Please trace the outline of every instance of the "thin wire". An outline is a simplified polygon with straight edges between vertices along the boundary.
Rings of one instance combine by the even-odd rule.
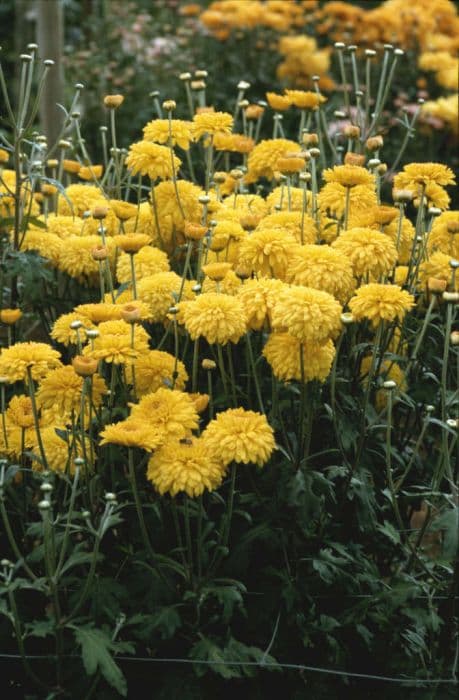
[[[139,662],[193,664],[215,666],[234,666],[285,669],[316,672],[326,674],[352,678],[367,679],[385,682],[422,685],[431,684],[448,684],[457,685],[459,681],[453,678],[449,679],[425,679],[381,676],[343,671],[339,670],[308,666],[299,664],[265,662],[218,661],[200,660],[177,658],[165,658],[133,657],[117,655],[114,658],[118,661]],[[40,660],[57,658],[53,655],[27,655],[25,659],[32,660]],[[0,654],[0,659],[19,659],[23,658],[18,654]],[[79,655],[64,655],[60,658],[80,658]]]

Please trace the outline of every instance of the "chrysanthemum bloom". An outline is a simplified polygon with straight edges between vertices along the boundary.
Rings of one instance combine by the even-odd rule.
[[[356,291],[355,295],[349,302],[349,307],[356,320],[360,320],[364,318],[369,319],[374,327],[378,326],[381,321],[387,321],[391,322],[397,319],[401,321],[405,315],[414,305],[414,297],[405,290],[396,285],[371,283],[362,286]]]
[[[131,419],[146,421],[158,428],[166,439],[179,440],[186,437],[198,427],[199,419],[194,402],[188,394],[180,391],[160,388],[156,392],[147,394],[140,399],[139,404],[131,404]]]
[[[286,288],[285,283],[277,279],[262,278],[258,279],[248,280],[240,287],[238,294],[238,298],[241,302],[247,317],[247,323],[249,329],[256,330],[261,330],[266,323],[271,324],[272,309],[280,292]]]
[[[67,468],[72,475],[75,471],[74,462],[74,458],[83,456],[81,440],[77,439],[74,444],[74,449],[76,453],[71,453],[69,449],[69,443],[71,440],[71,433],[69,433],[64,425],[60,424],[41,428],[40,433],[48,466],[52,470],[58,472],[64,472]],[[31,449],[32,461],[32,468],[39,471],[43,469],[42,463],[34,460],[40,455],[40,449],[36,435]],[[88,455],[90,451],[89,438],[85,438],[85,451]],[[63,434],[67,434],[68,440],[64,439]]]
[[[426,185],[424,192],[424,204],[426,208],[435,207],[444,210],[449,207],[451,199],[446,190],[442,187],[433,182],[431,182]],[[421,192],[419,189],[416,195],[414,196],[413,203],[415,207],[419,207],[421,199]]]
[[[275,447],[274,433],[265,416],[257,412],[249,411],[240,407],[235,409],[229,409],[218,414],[215,419],[210,422],[203,433],[202,438],[213,456],[225,466],[229,465],[231,462],[247,464],[252,463],[260,467],[268,461]]]
[[[294,286],[279,293],[272,312],[272,322],[274,330],[284,331],[304,342],[324,343],[331,337],[335,336],[341,327],[341,316],[342,308],[338,301],[331,295],[325,292],[306,287]]]
[[[293,106],[302,109],[312,110],[314,111],[318,109],[320,105],[326,101],[325,97],[315,92],[298,90],[290,90],[286,89],[285,93]]]
[[[366,169],[362,167],[353,165],[340,165],[323,170],[323,179],[328,183],[332,182],[337,183],[345,187],[351,188],[360,185],[371,187],[375,187],[375,176]]]
[[[51,370],[60,366],[60,354],[46,343],[32,342],[23,342],[1,350],[0,355],[0,376],[7,378],[8,382],[13,382],[28,379],[28,370],[30,370],[33,380],[39,380]]]
[[[161,495],[168,493],[173,497],[182,492],[193,498],[200,496],[205,490],[212,491],[218,488],[222,481],[225,471],[222,465],[201,438],[193,438],[183,443],[177,442],[168,442],[151,457],[148,464],[147,478]]]
[[[220,282],[224,279],[226,275],[232,268],[231,263],[225,262],[211,262],[207,264],[202,266],[202,271],[206,277],[213,281]]]
[[[87,345],[83,351],[83,355],[98,359],[102,359],[109,363],[121,364],[128,363],[142,354],[148,351],[149,336],[143,327],[136,325],[131,328],[131,325],[121,320],[114,320],[100,323],[99,328],[100,335],[93,342],[93,347]],[[135,336],[130,335],[133,329]]]
[[[353,273],[353,268],[350,260],[343,254],[326,245],[306,245],[297,247],[292,255],[285,279],[294,284],[309,287],[327,292],[336,298],[341,304],[345,304],[353,294],[356,285]]]
[[[148,235],[139,233],[129,233],[123,235],[121,234],[114,237],[114,240],[117,246],[124,252],[130,254],[136,254],[143,248],[147,246],[152,242]]]
[[[86,211],[90,211],[95,206],[96,202],[100,202],[101,198],[103,194],[98,187],[90,185],[75,184],[67,187],[65,191],[65,197],[60,195],[58,205],[58,213],[62,215],[75,216],[82,216]]]
[[[422,262],[419,268],[418,283],[421,286],[425,286],[430,278],[434,278],[444,280],[449,283],[451,282],[452,274],[452,269],[450,265],[452,257],[440,251],[436,251],[429,256],[429,258]],[[456,274],[456,290],[459,290],[459,280]]]
[[[169,120],[165,119],[156,119],[147,123],[143,128],[144,140],[166,145],[178,146],[184,150],[188,150],[190,146],[190,141],[192,141],[192,123],[187,121],[172,119],[170,123],[171,127],[169,127]],[[171,144],[168,143],[171,138]]]
[[[153,451],[163,442],[164,436],[162,432],[152,423],[145,420],[138,420],[129,418],[123,421],[105,426],[104,430],[100,434],[101,440],[100,445],[111,444],[121,445],[127,447],[135,447],[143,449],[149,452]]]
[[[211,136],[219,132],[231,132],[233,125],[233,118],[231,114],[223,112],[214,112],[208,113],[195,114],[193,118],[193,136],[195,140],[207,135]]]
[[[309,382],[314,380],[325,382],[330,373],[335,353],[335,348],[331,339],[324,344],[310,343],[302,343],[296,338],[287,333],[272,333],[263,349],[263,354],[270,366],[275,377],[280,380],[287,381],[293,380]],[[303,353],[303,376],[301,369],[301,359],[300,354],[301,348]]]
[[[131,171],[133,175],[139,174],[148,176],[152,180],[173,178],[173,173],[171,159],[171,152],[168,147],[159,145],[148,141],[141,141],[131,145],[125,161],[127,168]],[[177,156],[173,155],[174,168],[176,174],[182,162]]]
[[[30,428],[34,426],[34,420],[32,402],[29,396],[23,395],[16,396],[13,396],[10,401],[6,413],[6,417],[8,425],[16,426],[22,429]]]
[[[422,105],[421,112],[422,114],[436,119],[440,119],[444,124],[446,129],[451,131],[457,140],[459,128],[459,119],[457,95],[452,93],[449,97],[441,97],[436,100],[427,102]]]
[[[101,178],[103,171],[103,165],[91,165],[87,166],[81,166],[78,172],[78,176],[82,179],[88,181],[94,181]]]
[[[434,222],[428,241],[429,251],[433,251],[437,250],[450,256],[455,259],[459,259],[459,211],[453,210],[451,211],[443,212]]]
[[[453,171],[444,164],[426,162],[428,163],[411,163],[404,166],[403,170],[394,177],[393,183],[394,189],[408,189],[418,194],[421,188],[433,184],[438,185],[443,187],[455,183],[455,179]]]
[[[277,163],[279,159],[286,156],[286,154],[299,152],[301,148],[297,143],[286,139],[270,139],[263,140],[256,145],[249,155],[247,163],[248,171],[244,181],[248,184],[255,182],[262,177],[264,177],[270,180],[274,178],[277,171],[278,173]]]
[[[241,245],[239,252],[239,263],[247,266],[258,274],[269,277],[277,277],[283,279],[285,275],[291,256],[293,250],[297,245],[296,241],[290,232],[277,229],[264,229],[254,231]]]
[[[317,232],[315,222],[309,214],[304,214],[300,211],[280,211],[268,215],[261,219],[257,227],[259,229],[282,229],[290,232],[295,238],[298,243],[314,243],[317,238]],[[283,194],[287,197],[287,193]]]
[[[81,343],[85,341],[85,329],[94,329],[95,327],[91,321],[87,317],[80,313],[74,311],[60,316],[54,323],[50,334],[53,339],[66,346],[73,344],[77,344],[77,333],[76,329],[71,327],[75,321],[80,321],[82,325],[79,330],[79,335]]]
[[[332,248],[349,258],[353,267],[354,275],[358,278],[371,275],[377,278],[388,273],[393,267],[397,260],[397,251],[393,242],[388,236],[373,229],[361,228],[355,228],[344,231],[332,244]]]
[[[218,343],[223,345],[230,341],[236,344],[246,331],[246,317],[242,304],[237,298],[217,293],[202,294],[193,301],[180,303],[180,322],[184,324],[186,329],[193,340],[199,337],[204,337],[209,344]]]
[[[80,168],[81,168],[81,163],[78,161],[71,159],[63,159],[62,164],[63,162],[63,168],[64,172],[65,172],[72,175],[78,173]]]
[[[169,261],[166,253],[158,248],[151,246],[145,246],[139,250],[134,259],[134,264],[136,279],[138,283],[142,278],[161,272],[168,272],[170,269]],[[122,253],[118,256],[116,271],[117,279],[121,284],[131,282],[130,256],[126,253]]]
[[[82,235],[84,229],[82,220],[79,218],[50,213],[47,218],[46,223],[47,231],[52,234],[64,239],[71,235]],[[43,228],[38,229],[38,226],[34,226],[32,222],[29,227],[29,231],[38,230],[43,234]],[[45,222],[43,217],[38,217],[38,220]]]
[[[320,240],[330,245],[339,235],[340,228],[338,224],[338,220],[330,217],[321,213],[319,228],[320,234]]]
[[[174,372],[177,372],[174,387],[178,390],[183,390],[188,379],[188,374],[184,365],[179,359],[176,363],[175,357],[169,353],[157,350],[152,350],[140,356],[133,362],[132,367],[134,369],[136,392],[139,397],[156,391],[160,388],[164,388],[166,384],[172,386],[174,379]],[[127,366],[127,370],[128,382],[131,375],[131,366]]]
[[[52,416],[57,422],[66,422],[73,412],[78,416],[81,411],[81,399],[83,384],[83,378],[76,373],[72,365],[60,367],[51,371],[41,381],[36,395],[37,405],[41,410],[46,412],[48,416]],[[103,396],[107,391],[104,379],[95,373],[92,377],[92,386],[91,397],[95,407],[100,406]]]
[[[270,107],[276,111],[284,111],[288,109],[292,106],[292,102],[290,98],[287,94],[283,95],[278,94],[273,92],[266,93],[266,98]]]
[[[137,205],[123,200],[119,200],[111,199],[109,202],[110,208],[118,219],[122,221],[126,221],[131,218],[136,217],[138,209]]]
[[[183,234],[185,225],[185,221],[191,221],[196,223],[200,223],[202,214],[202,206],[197,199],[202,194],[202,190],[191,182],[184,180],[176,180],[176,185],[180,200],[181,208],[178,206],[177,197],[173,182],[162,182],[155,186],[153,190],[157,214],[160,227],[160,236],[162,243],[172,250],[173,246],[173,235]]]
[[[250,153],[253,149],[255,145],[255,141],[253,139],[242,134],[229,134],[218,132],[214,136],[213,145],[216,151],[226,151],[236,153]]]
[[[23,238],[20,247],[22,251],[36,251],[41,256],[46,259],[55,267],[58,265],[63,245],[63,241],[56,235],[43,230],[35,229],[29,229]]]
[[[397,265],[395,268],[393,278],[393,283],[398,286],[402,287],[407,284],[407,281],[409,269],[409,265]]]
[[[357,185],[351,188],[347,188],[338,182],[327,182],[321,189],[318,196],[318,200],[321,212],[331,214],[338,218],[342,218],[344,214],[345,210],[347,194],[349,191],[349,213],[354,215],[366,210],[368,207],[372,207],[377,204],[377,199],[375,189],[372,185]]]
[[[216,292],[220,292],[224,294],[232,296],[236,295],[241,287],[241,280],[235,272],[235,271],[230,268],[221,281],[217,282],[207,277],[202,281],[201,293]],[[208,263],[214,265],[221,265],[222,263],[214,262],[216,263]]]
[[[57,264],[58,269],[72,277],[77,279],[82,282],[87,281],[94,283],[99,280],[99,262],[93,258],[92,253],[93,249],[100,245],[100,236],[94,235],[86,236],[70,236],[62,243]],[[115,246],[111,238],[106,238],[106,245],[109,255],[110,260],[114,259]]]
[[[266,204],[271,213],[279,213],[279,207],[282,212],[302,212],[304,205],[304,192],[303,188],[295,187],[290,187],[288,191],[286,186],[279,186],[272,190],[266,199]],[[306,199],[308,210],[311,211],[311,194],[308,190]]]
[[[213,245],[212,243],[218,242],[218,247],[221,249],[225,249],[230,240],[237,241],[243,241],[246,237],[246,232],[239,222],[240,221],[227,220],[225,219],[221,220],[219,216],[217,219],[217,225],[213,228],[212,235],[212,240],[210,247],[212,250]],[[217,211],[217,218],[219,213]]]
[[[141,203],[136,214],[124,222],[124,229],[126,233],[144,233],[149,236],[153,245],[157,245],[160,244],[160,240],[153,211],[150,202],[146,201]],[[173,183],[167,181],[159,184],[171,184],[173,188]]]
[[[74,312],[76,316],[75,320],[89,319],[89,321],[95,324],[111,320],[117,320],[121,319],[121,310],[120,305],[109,303],[89,303],[87,304],[82,304],[75,307]]]
[[[394,244],[396,244],[398,237],[398,262],[402,264],[408,264],[412,254],[413,241],[415,234],[415,228],[409,219],[403,217],[402,224],[399,237],[399,224],[398,219],[391,222],[391,223],[384,227],[383,233],[390,237]]]
[[[179,295],[182,284],[182,278],[174,272],[159,272],[153,275],[145,277],[138,282],[138,298],[149,306],[151,314],[151,318],[152,322],[158,322],[163,321],[166,317],[170,307],[174,305],[175,300],[174,295]],[[187,280],[183,288],[182,297],[183,300],[191,300],[194,296],[192,289],[193,284]]]

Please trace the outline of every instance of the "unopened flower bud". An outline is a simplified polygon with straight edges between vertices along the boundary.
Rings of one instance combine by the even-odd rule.
[[[121,318],[125,321],[129,323],[135,323],[141,319],[141,309],[137,304],[133,303],[128,303],[123,305],[120,312]]]
[[[439,278],[430,277],[427,281],[427,287],[430,292],[434,294],[443,294],[447,287],[447,281]]]
[[[351,165],[356,166],[363,167],[365,160],[365,155],[358,154],[348,151],[344,158],[344,163],[347,165]]]
[[[353,314],[349,312],[345,312],[341,314],[341,322],[345,325],[349,325],[353,323],[355,319]]]
[[[413,193],[411,190],[403,189],[394,189],[392,193],[393,198],[394,202],[401,203],[410,203],[413,199]]]
[[[397,386],[396,382],[392,380],[388,380],[383,383],[383,388],[389,391],[394,390]]]
[[[165,100],[162,105],[163,109],[167,112],[171,112],[175,110],[176,108],[176,103],[174,100],[170,99],[169,100]]]
[[[201,365],[204,370],[209,370],[207,371],[213,370],[216,368],[216,364],[213,360],[209,359],[203,359]]]
[[[44,500],[46,499],[39,501],[38,506],[39,510],[43,511],[47,511],[50,509],[51,505],[48,500]]]
[[[376,136],[370,137],[366,140],[365,145],[368,151],[375,151],[380,149],[383,145],[384,141],[382,136],[378,135]]]
[[[443,300],[447,302],[448,303],[458,303],[459,301],[459,292],[450,292],[444,291],[442,297],[443,295]]]
[[[107,95],[105,96],[103,101],[105,106],[110,109],[114,109],[118,108],[122,104],[124,100],[124,96],[119,94],[116,94],[112,95]]]
[[[98,361],[92,358],[80,355],[76,355],[72,360],[72,365],[75,372],[80,376],[84,377],[91,376],[97,372],[98,365]]]
[[[451,333],[450,340],[451,344],[455,346],[459,345],[459,331],[454,331]]]
[[[348,138],[354,140],[359,138],[360,136],[360,129],[358,126],[352,125],[346,125],[343,130],[344,135]]]

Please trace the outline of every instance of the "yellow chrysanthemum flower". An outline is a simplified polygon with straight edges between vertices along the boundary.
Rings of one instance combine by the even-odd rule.
[[[20,247],[22,251],[26,251],[30,250],[38,252],[44,258],[48,260],[54,267],[58,266],[63,246],[63,241],[56,235],[44,230],[36,229],[29,229],[26,233],[21,242]]]
[[[86,281],[93,284],[99,280],[99,262],[93,258],[92,253],[93,249],[100,245],[101,241],[100,236],[95,235],[81,236],[76,236],[70,235],[62,244],[57,264],[58,269],[72,277],[77,279],[82,282]],[[106,238],[106,246],[109,256],[109,260],[113,261],[115,253],[115,245],[112,238]]]
[[[295,238],[298,243],[307,243],[311,244],[315,242],[317,238],[317,232],[315,222],[309,214],[304,214],[300,211],[279,211],[268,215],[259,222],[257,229],[281,229],[290,232]]]
[[[399,391],[406,391],[407,385],[406,378],[404,373],[397,363],[391,360],[383,360],[377,367],[378,374],[377,375],[381,382],[388,381],[394,381]],[[372,356],[365,356],[362,360],[360,367],[360,375],[363,380],[364,387],[366,386],[372,361]],[[387,405],[387,391],[383,389],[376,390],[376,407],[379,412]]]
[[[103,200],[103,194],[98,187],[90,185],[75,184],[67,187],[65,191],[65,196],[60,196],[58,204],[58,214],[68,216],[77,216],[81,217],[86,211],[92,210],[96,203],[100,203],[101,197]]]
[[[50,213],[47,217],[46,222],[47,231],[52,234],[64,239],[71,235],[82,235],[84,231],[84,225],[81,219],[79,218]],[[38,230],[37,226],[32,223],[29,228],[31,230]],[[38,220],[45,222],[44,217],[40,216]],[[43,232],[43,228],[38,229]]]
[[[433,251],[438,250],[457,259],[459,258],[459,211],[454,210],[443,212],[434,222],[428,241],[429,251]]]
[[[263,349],[263,354],[270,366],[275,377],[280,380],[287,381],[295,380],[308,382],[314,380],[325,382],[330,373],[335,353],[335,348],[331,339],[324,344],[310,343],[302,343],[296,338],[287,333],[272,333]],[[300,354],[301,350],[303,354],[303,374]]]
[[[325,97],[315,92],[299,90],[290,90],[286,89],[285,93],[292,105],[298,108],[316,111],[322,103],[326,101]]]
[[[191,182],[184,180],[177,180],[176,185],[181,205],[181,210],[178,204],[173,182],[162,182],[154,187],[154,200],[160,227],[159,235],[163,245],[167,245],[171,250],[173,246],[173,235],[183,234],[185,226],[185,221],[197,223],[201,222],[202,210],[202,206],[198,200],[203,191]]]
[[[77,343],[77,333],[75,328],[71,328],[72,324],[77,321],[83,323],[78,332],[80,338],[80,342],[85,342],[86,338],[85,333],[85,329],[94,329],[94,325],[87,317],[75,311],[60,316],[54,323],[50,334],[51,338],[64,345],[67,346],[71,344],[76,345]]]
[[[74,452],[69,451],[69,444],[72,439],[72,434],[62,425],[46,426],[40,430],[42,442],[48,465],[51,470],[62,473],[68,470],[72,475],[75,469],[74,462],[75,457],[83,457],[83,451],[80,438],[74,442]],[[32,462],[32,467],[40,472],[43,468],[42,463],[37,460],[41,457],[38,441],[35,435],[31,451],[32,456],[36,456],[37,459]],[[85,451],[87,455],[90,452],[89,439],[85,437]],[[67,440],[62,436],[67,434]]]
[[[388,236],[373,229],[361,228],[355,228],[344,231],[332,244],[332,248],[349,258],[352,264],[355,276],[359,278],[370,275],[376,278],[388,274],[397,261],[397,251],[393,242]]]
[[[199,140],[202,136],[213,135],[219,132],[223,132],[227,133],[231,132],[233,125],[233,118],[231,114],[223,112],[209,112],[194,115],[193,120],[193,136],[195,140]]]
[[[201,438],[195,438],[184,443],[176,442],[168,442],[151,457],[148,464],[147,478],[161,495],[168,493],[173,497],[182,492],[193,498],[200,496],[205,490],[213,491],[219,487],[224,475],[224,469],[213,453]]]
[[[302,212],[304,205],[304,192],[303,188],[295,187],[290,187],[288,191],[286,185],[281,185],[272,190],[266,199],[266,204],[271,213],[279,213],[279,211],[297,211]],[[308,210],[311,211],[311,194],[309,190],[306,194],[306,201]]]
[[[306,287],[294,286],[280,293],[277,299],[272,312],[272,322],[274,330],[284,331],[304,342],[324,343],[331,337],[335,336],[341,327],[341,305],[333,296],[325,292]]]
[[[287,271],[286,280],[291,283],[324,291],[335,297],[341,304],[345,304],[353,294],[356,285],[351,262],[346,256],[326,245],[306,245],[297,247],[292,255],[290,263]]]
[[[272,429],[264,415],[240,408],[230,409],[218,414],[215,419],[210,422],[203,433],[202,438],[213,456],[225,466],[232,462],[248,464],[252,463],[260,467],[268,461],[275,447],[274,434]]]
[[[135,447],[143,449],[149,452],[153,451],[162,444],[164,437],[163,433],[152,423],[145,420],[138,420],[129,418],[123,421],[105,426],[104,430],[100,434],[101,440],[100,445],[111,444],[121,445],[127,447]]]
[[[174,272],[170,271],[168,272],[159,272],[150,276],[145,277],[138,282],[137,289],[139,299],[149,306],[152,322],[159,322],[165,320],[170,307],[173,306],[180,292],[182,285],[182,278]],[[192,290],[193,283],[187,280],[183,286],[182,299],[189,300],[193,298],[194,294]]]
[[[318,200],[321,212],[330,214],[338,218],[342,218],[345,211],[347,192],[347,188],[338,182],[328,182],[322,187],[318,196]],[[375,188],[371,185],[362,184],[350,188],[349,195],[349,213],[355,215],[377,204],[377,198]]]
[[[219,291],[224,294],[232,296],[237,295],[242,283],[240,279],[232,269],[230,269],[219,283],[207,277],[203,280],[201,291],[202,293],[217,292]],[[217,262],[209,264],[222,264]]]
[[[193,340],[199,337],[203,337],[211,344],[218,343],[223,345],[229,342],[237,343],[246,330],[246,316],[241,302],[235,297],[213,292],[202,294],[193,301],[180,303],[180,322],[184,324],[186,329]]]
[[[158,248],[151,246],[145,246],[135,255],[134,262],[135,275],[138,282],[145,277],[153,275],[159,272],[168,272],[170,269],[169,261],[166,253]],[[131,282],[131,277],[130,256],[126,253],[121,253],[117,259],[116,273],[118,282],[122,284]]]
[[[42,411],[46,411],[48,416],[52,416],[57,422],[66,422],[73,412],[77,417],[81,412],[81,403],[83,383],[83,378],[76,373],[72,365],[57,368],[49,372],[40,383],[37,393],[37,405]],[[96,407],[101,405],[103,395],[108,391],[102,376],[92,374],[91,399]],[[86,401],[90,401],[88,395]]]
[[[356,291],[355,295],[349,302],[349,307],[356,320],[360,320],[364,318],[369,319],[374,327],[378,326],[381,321],[387,321],[391,322],[397,319],[401,321],[405,315],[414,305],[414,297],[405,290],[396,285],[391,285],[374,283],[370,283],[362,286]]]
[[[118,219],[122,221],[126,221],[137,216],[138,208],[135,204],[122,200],[109,199],[109,204],[110,208]]]
[[[238,298],[241,302],[247,317],[247,323],[249,329],[256,330],[261,330],[267,322],[271,326],[272,311],[279,293],[286,288],[285,283],[278,279],[263,278],[259,279],[247,280],[240,288],[238,294]]]
[[[127,233],[114,236],[114,242],[122,251],[128,254],[136,254],[151,243],[151,238],[147,234],[133,233]]]
[[[6,417],[8,425],[20,427],[22,429],[30,428],[34,426],[34,420],[32,402],[29,396],[23,395],[12,396],[6,411]]]
[[[151,141],[161,144],[168,145],[171,137],[171,146],[177,145],[184,150],[188,150],[192,139],[192,123],[187,121],[172,119],[169,126],[169,119],[156,119],[147,123],[143,128],[144,140]]]
[[[248,171],[244,181],[247,183],[254,183],[262,177],[272,180],[278,171],[277,165],[277,161],[288,154],[297,152],[301,150],[300,146],[296,142],[286,139],[270,139],[263,140],[256,145],[249,155],[247,163]]]
[[[421,287],[427,284],[429,278],[434,278],[444,280],[450,283],[452,278],[452,269],[450,264],[451,260],[451,256],[440,251],[436,251],[429,256],[429,258],[422,262],[419,268],[418,283]],[[456,274],[456,289],[459,289],[459,280]]]
[[[363,185],[369,187],[375,187],[375,176],[365,168],[355,165],[346,165],[339,165],[324,170],[322,174],[324,180],[328,183],[337,183],[345,187],[352,188],[359,185]]]
[[[90,320],[91,323],[97,324],[111,320],[117,320],[121,319],[121,309],[120,305],[109,303],[90,303],[86,304],[82,304],[75,307],[74,312],[77,316],[76,320],[85,318]]]
[[[150,350],[150,351],[138,357],[127,369],[127,376],[130,377],[134,369],[136,392],[138,396],[143,396],[148,393],[152,393],[166,385],[172,386],[174,379],[174,372],[178,373],[175,379],[174,389],[183,390],[188,379],[188,374],[184,364],[169,353],[157,350]]]
[[[153,245],[156,245],[160,243],[160,237],[158,233],[158,229],[152,208],[150,202],[142,202],[140,205],[136,214],[128,219],[124,224],[124,229],[126,233],[143,233],[149,236]],[[159,184],[161,185],[168,185],[173,183],[165,182]]]
[[[147,394],[141,398],[138,404],[131,405],[131,419],[146,421],[156,426],[165,439],[180,440],[190,435],[191,431],[197,429],[199,421],[199,417],[194,403],[189,394],[180,391],[160,388],[156,392]]]
[[[411,163],[404,166],[403,170],[394,177],[393,185],[395,189],[412,189],[417,192],[419,186],[426,186],[432,183],[443,187],[455,183],[455,177],[453,171],[444,164],[427,162],[428,163]]]
[[[174,174],[172,167],[171,152],[168,147],[159,145],[148,141],[141,141],[131,145],[125,161],[127,168],[131,171],[133,175],[139,174],[148,176],[152,180],[161,179],[163,180],[172,178]],[[174,154],[173,159],[175,173],[177,173],[182,161]]]
[[[122,320],[113,320],[100,323],[98,327],[100,334],[93,342],[93,347],[87,345],[83,351],[83,355],[98,359],[102,359],[109,363],[121,364],[128,363],[142,354],[146,353],[149,348],[149,337],[144,328],[136,324],[132,325]]]
[[[22,380],[28,381],[28,372],[30,369],[32,379],[38,380],[45,376],[49,371],[60,366],[60,354],[46,343],[34,342],[22,342],[1,350],[0,355],[0,376],[6,377],[9,383]]]
[[[284,278],[294,249],[297,245],[296,241],[292,234],[287,231],[279,229],[262,229],[255,231],[243,241],[239,250],[239,263],[245,265],[258,274],[269,277],[273,277]]]
[[[459,127],[459,115],[457,95],[453,94],[447,97],[441,97],[434,101],[429,101],[423,104],[421,109],[421,113],[441,120],[445,125],[447,129],[453,132],[457,138]]]

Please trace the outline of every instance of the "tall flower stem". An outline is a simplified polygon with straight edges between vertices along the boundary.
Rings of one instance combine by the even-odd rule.
[[[192,370],[192,392],[195,393],[198,387],[198,372],[199,350],[199,335],[194,341],[193,351]]]
[[[133,449],[128,446],[128,464],[129,478],[134,500],[139,523],[141,533],[145,548],[146,548],[150,556],[154,559],[155,555],[150,540],[143,515],[142,504],[139,493],[137,483],[135,471]]]
[[[403,531],[404,527],[403,521],[401,517],[398,505],[396,491],[393,480],[392,473],[392,420],[393,398],[393,389],[389,389],[387,392],[387,416],[386,435],[385,448],[386,476],[391,498],[392,505],[397,522],[400,531]]]
[[[250,334],[250,330],[246,334],[247,347],[250,365],[252,371],[255,387],[258,402],[260,411],[264,414],[265,412],[261,389],[258,375],[255,362],[254,357]]]
[[[136,279],[135,264],[134,255],[133,253],[129,253],[130,264],[131,278],[133,297],[134,300],[137,300],[137,290]]]
[[[27,369],[28,380],[27,384],[31,401],[35,430],[37,438],[40,454],[42,461],[43,468],[47,471],[49,468],[43,443],[39,424],[39,420],[35,394],[34,381],[32,377],[32,371],[30,366]]]

